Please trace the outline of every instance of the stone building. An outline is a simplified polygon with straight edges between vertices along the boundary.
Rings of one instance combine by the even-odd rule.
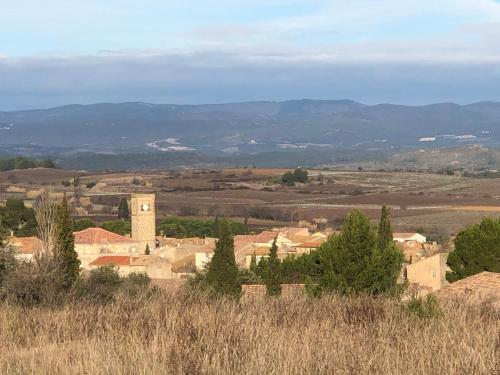
[[[447,263],[448,253],[440,253],[421,260],[415,263],[406,266],[406,276],[409,284],[417,286],[423,290],[430,291],[436,291],[449,284],[445,277],[448,269]]]
[[[173,278],[172,267],[170,262],[157,256],[151,255],[105,255],[97,258],[88,265],[90,270],[105,266],[113,266],[121,276],[126,276],[132,273],[146,273],[151,279],[156,280],[169,279]]]
[[[84,230],[74,233],[75,243],[75,249],[81,262],[81,267],[85,269],[89,268],[91,262],[104,255],[127,255],[134,254],[139,255],[140,243],[128,237],[119,235],[100,228],[89,228]]]

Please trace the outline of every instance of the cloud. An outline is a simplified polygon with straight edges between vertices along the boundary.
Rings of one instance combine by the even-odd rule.
[[[322,60],[279,58],[272,60],[268,58],[250,60],[233,54],[224,53],[168,54],[157,52],[138,56],[128,52],[85,56],[8,59],[0,59],[0,102],[3,110],[44,107],[74,103],[137,101],[160,103],[207,103],[255,100],[277,100],[308,97],[325,99],[348,98],[369,103],[385,102],[419,104],[443,101],[453,101],[461,103],[483,100],[500,100],[500,65],[490,64],[438,64],[351,62],[332,63]]]
[[[4,32],[0,37],[0,105],[5,109],[43,107],[62,104],[133,100],[154,102],[199,103],[246,100],[301,98],[349,98],[368,102],[425,103],[439,101],[469,102],[479,100],[500,100],[498,89],[500,81],[500,4],[492,0],[436,0],[423,4],[421,0],[360,0],[348,2],[337,0],[209,0],[205,2],[145,0],[141,3],[132,0],[86,1],[52,0],[46,7],[34,6],[33,0],[21,0],[3,5],[0,20]]]

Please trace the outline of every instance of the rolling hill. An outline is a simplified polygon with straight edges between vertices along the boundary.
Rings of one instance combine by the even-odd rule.
[[[328,148],[335,150],[359,149],[366,150],[381,150],[447,147],[457,147],[472,143],[495,147],[500,145],[500,103],[483,102],[466,105],[445,103],[422,106],[407,106],[384,104],[370,106],[348,100],[297,100],[280,102],[255,102],[203,105],[179,105],[136,103],[73,105],[47,109],[9,112],[0,112],[0,149],[14,145],[27,145],[31,147],[61,149],[74,151],[105,152],[123,150],[138,152],[151,151],[193,151],[211,155],[257,153],[291,149]]]

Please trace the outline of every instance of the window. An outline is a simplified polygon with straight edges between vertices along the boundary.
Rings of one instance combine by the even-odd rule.
[[[436,269],[433,269],[432,272],[432,277],[435,278],[436,278],[437,274],[437,273]]]

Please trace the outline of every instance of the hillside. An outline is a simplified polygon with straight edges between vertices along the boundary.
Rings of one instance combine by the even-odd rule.
[[[53,152],[131,150],[135,152],[154,151],[193,151],[214,155],[241,153],[257,153],[293,149],[328,148],[335,150],[343,149],[386,150],[405,148],[456,147],[472,142],[488,146],[500,146],[500,103],[488,102],[460,105],[446,103],[423,106],[405,106],[386,104],[370,106],[347,100],[300,100],[279,102],[255,102],[208,105],[159,105],[143,103],[72,105],[48,109],[10,112],[0,112],[0,153],[16,144],[33,148],[50,148]]]

